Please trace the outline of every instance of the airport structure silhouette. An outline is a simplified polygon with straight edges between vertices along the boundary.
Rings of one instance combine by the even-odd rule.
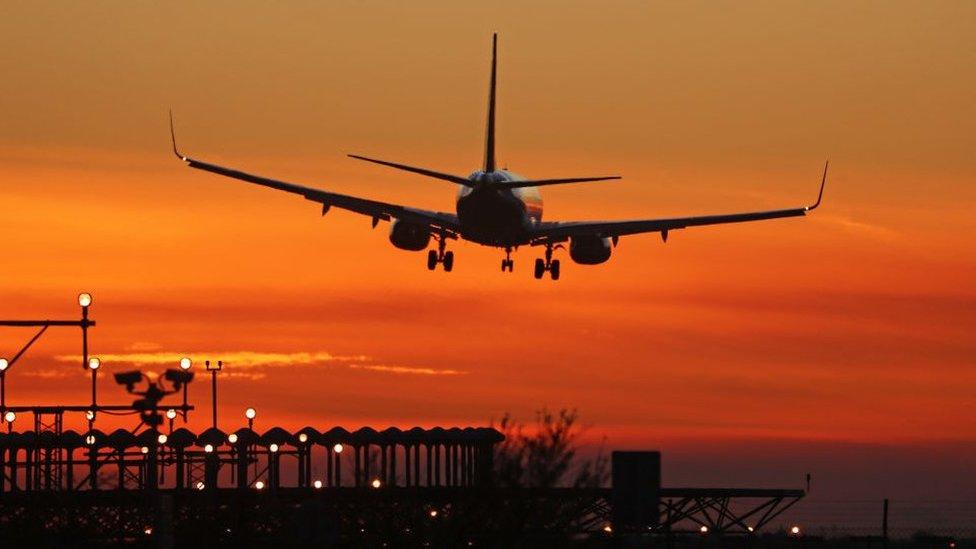
[[[195,376],[189,359],[153,379],[138,371],[115,374],[115,381],[138,399],[128,405],[105,405],[98,400],[99,360],[89,355],[88,335],[95,322],[90,316],[91,295],[81,294],[79,320],[3,320],[0,327],[35,327],[40,329],[10,360],[0,361],[0,414],[7,426],[0,439],[0,540],[26,540],[57,545],[66,540],[168,547],[201,540],[238,546],[263,540],[364,545],[454,545],[464,542],[482,545],[504,545],[515,524],[540,540],[569,539],[608,540],[630,538],[646,541],[665,540],[673,544],[683,536],[756,539],[775,519],[805,496],[803,489],[687,488],[661,486],[661,454],[653,451],[612,453],[612,486],[591,488],[553,487],[541,489],[495,485],[493,459],[503,434],[489,427],[386,429],[309,426],[294,432],[276,426],[260,433],[253,428],[254,410],[247,410],[248,427],[221,430],[216,413],[218,363],[209,363],[214,424],[198,434],[175,425],[194,411],[186,389]],[[51,327],[80,328],[82,335],[82,364],[91,373],[91,402],[77,405],[7,405],[6,377],[26,365],[19,364],[32,345]],[[139,423],[106,433],[98,429],[99,419],[108,414],[132,414]],[[64,429],[64,416],[83,413],[88,427],[82,432]]]

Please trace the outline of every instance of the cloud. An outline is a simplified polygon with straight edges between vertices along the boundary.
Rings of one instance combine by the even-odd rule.
[[[422,367],[414,367],[383,365],[371,365],[349,364],[350,368],[398,374],[421,375],[431,375],[435,376],[448,375],[464,375],[468,372],[450,369],[438,369]]]
[[[881,225],[873,224],[855,220],[848,217],[835,215],[826,215],[822,214],[819,216],[822,221],[835,225],[852,232],[856,232],[868,236],[883,240],[893,240],[901,235],[895,230]]]
[[[138,352],[97,354],[105,365],[122,364],[138,366],[153,365],[162,365],[177,366],[183,357],[191,357],[195,364],[202,365],[206,357],[218,357],[227,365],[232,365],[237,368],[273,367],[284,366],[307,366],[324,365],[332,363],[354,363],[368,361],[369,357],[363,355],[347,356],[334,355],[323,352],[274,353],[251,351],[217,351],[213,352],[178,353],[174,352]],[[58,355],[55,360],[66,362],[77,362],[81,360],[80,355]]]
[[[218,352],[177,353],[173,352],[142,352],[97,354],[104,365],[147,366],[161,365],[175,367],[183,357],[189,357],[194,360],[195,365],[202,366],[204,359],[194,357],[220,357],[226,366],[233,366],[231,371],[224,370],[224,376],[258,379],[265,377],[264,373],[239,371],[249,369],[291,366],[343,366],[348,368],[396,374],[442,376],[463,375],[467,372],[457,370],[378,364],[370,364],[371,358],[364,355],[336,355],[326,352],[275,353],[252,351],[224,351]],[[62,362],[76,363],[82,358],[77,355],[59,355],[54,358]],[[42,377],[58,377],[37,373]]]

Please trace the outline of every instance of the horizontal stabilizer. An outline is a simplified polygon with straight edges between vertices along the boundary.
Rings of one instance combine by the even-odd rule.
[[[361,156],[349,154],[349,157],[406,171],[433,178],[449,181],[459,185],[471,186],[473,182],[464,177],[459,176],[407,165],[390,162]]]
[[[492,183],[492,187],[509,189],[527,187],[534,187],[575,183],[591,182],[621,179],[621,176],[603,176],[599,177],[569,178],[552,179],[517,181],[509,181]]]

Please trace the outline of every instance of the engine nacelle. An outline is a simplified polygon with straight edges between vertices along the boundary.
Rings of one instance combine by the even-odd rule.
[[[397,219],[392,222],[390,235],[389,238],[391,243],[398,248],[411,251],[421,251],[428,247],[431,237],[429,230],[425,227],[404,222]]]
[[[569,251],[571,257],[573,261],[579,264],[593,265],[602,263],[608,260],[611,256],[612,244],[610,238],[604,238],[596,236],[582,236],[578,237],[571,237]]]

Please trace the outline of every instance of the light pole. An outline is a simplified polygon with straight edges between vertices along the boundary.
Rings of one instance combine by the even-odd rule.
[[[212,407],[213,427],[217,429],[217,374],[222,368],[222,361],[220,360],[213,362],[209,360],[205,361],[206,371],[211,372],[212,386]]]
[[[88,293],[81,293],[78,297],[78,302],[82,309],[82,318],[80,324],[82,330],[83,340],[83,349],[82,364],[83,368],[88,368],[88,343],[87,332],[90,324],[88,318],[89,308],[92,303],[92,296]]]
[[[14,422],[16,418],[16,414],[12,411],[8,411],[3,415],[4,419],[8,426],[8,433],[12,433],[13,422]]]
[[[5,402],[5,373],[9,365],[9,361],[5,358],[0,358],[0,413],[4,412],[6,407]]]
[[[183,390],[183,409],[182,413],[184,422],[184,425],[187,421],[187,417],[188,413],[187,409],[188,403],[188,385],[184,385]],[[180,369],[184,371],[188,371],[192,365],[192,361],[189,357],[185,357],[180,360]]]
[[[256,410],[252,407],[250,407],[245,410],[244,414],[248,422],[248,429],[253,431],[254,421],[256,414]]]
[[[92,409],[97,411],[97,395],[96,391],[97,383],[97,371],[100,366],[100,359],[96,357],[92,357],[87,361],[87,366],[91,373],[92,386],[91,390],[92,398]]]

